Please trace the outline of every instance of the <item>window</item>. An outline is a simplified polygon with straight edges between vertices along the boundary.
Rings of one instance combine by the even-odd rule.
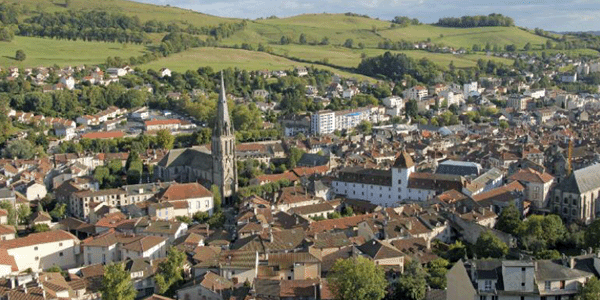
[[[38,247],[36,245],[34,248],[34,251],[37,251],[38,249]]]
[[[59,247],[63,246],[63,243],[61,241],[59,244]]]
[[[483,296],[485,295],[481,296],[480,295],[480,300],[487,300],[487,296]]]
[[[523,266],[521,269],[522,272],[525,272],[526,270],[525,266],[524,268]]]
[[[35,261],[38,261],[39,259],[39,257],[37,255],[35,258]]]
[[[523,288],[525,286],[525,282],[522,282],[521,285]]]
[[[484,289],[487,290],[491,290],[492,288],[492,281],[490,280],[485,280],[484,285]]]
[[[62,257],[63,257],[63,252],[59,252],[59,256]]]
[[[551,281],[545,281],[545,290],[551,290]]]

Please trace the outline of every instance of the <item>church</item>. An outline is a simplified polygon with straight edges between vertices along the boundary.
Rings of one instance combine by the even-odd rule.
[[[184,183],[191,182],[199,182],[204,185],[209,186],[213,184],[219,187],[221,195],[226,199],[234,195],[238,187],[236,158],[235,154],[236,140],[233,125],[228,110],[224,81],[221,72],[221,82],[220,93],[218,101],[216,120],[212,134],[212,141],[210,146],[197,146],[189,148],[173,149],[159,161],[155,168],[155,179],[163,181],[175,181]]]

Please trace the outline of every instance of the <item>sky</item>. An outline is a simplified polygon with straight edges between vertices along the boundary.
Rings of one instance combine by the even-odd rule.
[[[492,13],[499,13],[511,17],[515,20],[516,25],[531,28],[540,28],[552,31],[600,31],[600,0],[424,0],[293,0],[289,1],[279,0],[136,0],[134,1],[163,5],[168,5],[191,9],[204,13],[223,17],[246,18],[252,19],[274,15],[284,17],[307,13],[340,13],[351,12],[368,15],[375,18],[391,20],[395,16],[406,16],[419,19],[422,23],[432,23],[443,17],[459,17],[465,15],[486,15]]]

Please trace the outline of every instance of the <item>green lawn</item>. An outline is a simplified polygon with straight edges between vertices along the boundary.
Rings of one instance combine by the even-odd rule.
[[[146,46],[141,45],[129,44],[124,49],[122,44],[115,43],[93,42],[58,40],[44,38],[24,37],[17,36],[10,43],[0,42],[0,67],[6,67],[11,66],[26,67],[49,66],[56,64],[60,66],[90,64],[97,64],[105,62],[106,58],[110,56],[119,56],[125,58],[142,55]],[[27,57],[25,61],[19,62],[14,59],[15,53],[19,49],[23,50]]]
[[[342,67],[346,67],[353,68],[358,66],[362,59],[361,57],[363,53],[368,57],[378,56],[383,54],[388,50],[378,49],[350,49],[342,47],[328,46],[312,46],[290,45],[272,45],[272,47],[277,54],[319,62],[321,62],[325,59],[331,64]],[[506,64],[512,64],[513,60],[478,54],[458,55],[437,53],[415,50],[408,50],[404,51],[390,51],[393,53],[403,53],[412,58],[419,59],[425,57],[431,60],[435,63],[446,68],[452,61],[457,68],[471,67],[475,66],[478,59],[492,60]]]

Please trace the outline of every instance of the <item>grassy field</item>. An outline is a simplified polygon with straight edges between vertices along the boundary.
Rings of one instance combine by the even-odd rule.
[[[266,53],[236,49],[214,48],[196,48],[140,66],[146,70],[151,68],[156,70],[165,67],[175,71],[182,72],[208,66],[214,69],[235,68],[250,70],[284,70],[291,69],[297,66],[306,66],[311,64],[302,63],[291,60]],[[314,65],[321,69],[327,69],[344,76],[373,80],[367,77],[350,73],[334,68],[318,65]]]
[[[65,7],[65,0],[3,0],[4,2],[13,3],[18,3],[26,7],[31,11],[37,11],[38,8],[46,12],[50,12],[72,10],[100,10],[136,16],[143,22],[150,20],[156,20],[168,23],[173,22],[183,24],[191,24],[196,26],[217,25],[220,23],[237,22],[241,20],[212,16],[189,10],[173,7],[148,4],[125,0],[71,0],[69,7]]]
[[[12,42],[0,42],[0,67],[16,66],[21,67],[26,67],[49,66],[56,64],[60,66],[103,63],[108,56],[118,56],[126,58],[143,54],[145,47],[142,45],[128,44],[124,49],[122,44],[115,43],[72,41],[47,39],[45,38],[23,37],[16,36]],[[15,53],[19,49],[23,50],[27,57],[25,61],[19,62],[14,59]]]
[[[526,43],[530,42],[535,49],[540,47],[547,39],[530,33],[515,27],[491,27],[469,28],[450,28],[431,25],[420,25],[416,26],[410,26],[403,28],[397,28],[379,31],[379,35],[384,38],[394,41],[402,40],[413,41],[423,41],[429,38],[433,43],[442,44],[453,47],[460,47],[471,48],[474,44],[483,45],[487,43],[503,46],[507,44],[515,44],[520,50]]]
[[[342,67],[348,67],[353,68],[358,66],[362,59],[363,53],[368,57],[381,55],[387,51],[382,49],[350,49],[342,47],[330,46],[312,46],[290,45],[273,45],[272,48],[276,54],[299,58],[312,61],[321,62],[325,59],[331,64]],[[431,60],[435,63],[446,68],[452,61],[457,68],[472,67],[476,65],[478,59],[492,60],[506,64],[513,64],[512,60],[508,59],[477,54],[459,55],[437,53],[415,50],[409,50],[405,51],[390,51],[393,53],[403,53],[412,58],[419,59],[425,57]]]

